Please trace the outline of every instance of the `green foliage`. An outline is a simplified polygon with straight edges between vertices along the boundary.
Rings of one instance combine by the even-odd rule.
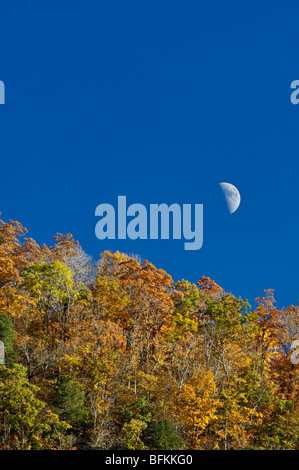
[[[128,405],[123,405],[118,411],[119,415],[121,416],[124,421],[129,422],[131,419],[136,418],[147,423],[151,420],[152,415],[155,409],[155,405],[150,403],[146,398],[142,397],[133,403]]]
[[[147,448],[141,439],[142,432],[147,428],[147,423],[139,419],[132,418],[129,423],[124,423],[121,431],[122,435],[122,445],[124,449],[133,450],[146,450]]]
[[[151,449],[162,450],[180,450],[185,448],[184,444],[182,440],[177,436],[175,430],[167,419],[163,419],[159,421],[151,423],[148,428],[146,433],[147,437],[146,442]]]
[[[60,379],[56,388],[53,403],[57,407],[59,416],[73,426],[78,426],[86,424],[88,417],[88,410],[85,403],[85,394],[83,386],[71,377],[64,375]]]
[[[247,300],[244,300],[240,298],[237,298],[231,294],[227,293],[222,295],[220,300],[209,299],[207,296],[205,300],[207,307],[206,315],[210,317],[211,320],[218,322],[219,326],[223,326],[232,327],[236,326],[240,323],[243,324],[249,320],[250,312],[250,306]]]
[[[7,366],[12,365],[17,359],[17,354],[14,348],[15,334],[15,330],[14,325],[12,321],[7,314],[0,314],[0,340],[2,340],[5,346],[5,362]]]
[[[26,368],[16,363],[11,369],[1,366],[0,371],[0,433],[3,437],[4,444],[4,448],[13,448],[22,450],[51,448],[56,447],[66,430],[70,427],[67,423],[60,421],[57,415],[53,413],[47,408],[46,404],[38,399],[36,394],[40,389],[28,382]]]
[[[118,411],[122,421],[125,421],[121,428],[122,438],[122,445],[124,449],[135,450],[144,450],[147,448],[141,438],[149,423],[151,421],[152,415],[155,409],[155,405],[149,403],[148,399],[142,397],[130,405],[123,405]]]
[[[254,317],[250,310],[250,306],[247,300],[235,297],[231,294],[224,293],[219,300],[216,300],[205,297],[205,302],[207,308],[204,317],[205,319],[201,327],[201,329],[209,334],[212,332],[213,336],[217,337],[220,342],[227,341],[232,343],[237,339],[242,339],[241,334],[243,329],[245,334],[248,329],[248,333],[252,330],[251,321]]]
[[[298,418],[292,414],[292,403],[288,400],[282,400],[273,396],[272,399],[272,404],[271,411],[263,422],[256,426],[255,431],[255,445],[254,449],[265,450],[293,450],[299,438]]]
[[[198,328],[198,322],[196,316],[199,309],[199,292],[197,286],[188,282],[188,281],[183,280],[175,283],[176,294],[174,300],[174,305],[175,307],[172,316],[172,323],[174,327],[168,336],[170,341],[176,341],[184,337],[189,332],[196,332]]]
[[[22,272],[22,277],[24,281],[22,285],[23,289],[25,289],[38,299],[41,306],[49,306],[55,302],[66,302],[73,293],[73,282],[71,269],[59,261],[53,261],[49,263],[34,264],[30,266]]]

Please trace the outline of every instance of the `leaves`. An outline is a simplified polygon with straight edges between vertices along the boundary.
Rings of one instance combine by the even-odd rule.
[[[26,369],[20,365],[15,365],[12,369],[0,368],[0,425],[3,447],[5,449],[10,449],[25,450],[47,448],[52,449],[59,441],[59,437],[70,427],[67,423],[60,421],[56,415],[47,409],[46,405],[35,396],[39,388],[30,384],[26,376]]]
[[[0,449],[166,449],[298,449],[299,395],[298,367],[290,362],[290,344],[299,337],[299,308],[292,305],[280,311],[275,305],[274,291],[268,289],[252,309],[247,301],[223,290],[215,281],[202,275],[196,284],[185,280],[174,281],[168,273],[145,260],[119,252],[104,252],[96,264],[70,235],[56,234],[52,247],[40,246],[31,239],[24,238],[26,231],[17,221],[0,222],[0,338],[5,344],[5,365],[0,366]]]

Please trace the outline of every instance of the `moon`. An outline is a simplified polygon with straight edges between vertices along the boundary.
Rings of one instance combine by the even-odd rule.
[[[231,184],[229,183],[223,182],[219,184],[221,188],[225,197],[228,208],[230,213],[231,213],[235,212],[238,208],[240,204],[241,199],[240,194],[237,188]]]

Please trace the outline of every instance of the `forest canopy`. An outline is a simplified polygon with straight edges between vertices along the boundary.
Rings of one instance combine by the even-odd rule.
[[[299,422],[298,365],[291,361],[291,343],[299,337],[299,307],[294,305],[281,309],[277,309],[273,290],[265,290],[252,309],[246,299],[238,298],[207,277],[201,275],[195,285],[187,280],[174,281],[167,272],[136,256],[105,250],[97,261],[88,256],[71,234],[53,236],[53,246],[39,245],[31,238],[26,238],[26,229],[18,222],[0,220],[0,338],[5,348],[5,363],[0,366],[0,450],[80,449],[131,450],[295,450],[299,448]]]

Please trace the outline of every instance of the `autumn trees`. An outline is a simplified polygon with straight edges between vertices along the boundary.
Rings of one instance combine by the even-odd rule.
[[[196,284],[183,279],[174,281],[170,275],[148,262],[127,254],[104,252],[96,263],[70,235],[56,234],[52,246],[40,246],[25,236],[26,230],[17,222],[0,222],[0,338],[6,345],[6,363],[0,367],[0,449],[222,449],[297,449],[299,416],[298,366],[291,362],[291,343],[299,337],[299,309],[293,305],[281,310],[276,307],[273,290],[266,291],[253,308],[245,300],[225,291],[211,279],[201,276]]]
[[[0,394],[1,398],[0,407],[0,425],[1,449],[31,450],[61,448],[66,432],[70,426],[68,423],[59,420],[58,415],[52,412],[47,405],[37,397],[38,387],[29,383],[27,376],[25,367],[19,364],[16,364],[10,368],[0,367]]]

